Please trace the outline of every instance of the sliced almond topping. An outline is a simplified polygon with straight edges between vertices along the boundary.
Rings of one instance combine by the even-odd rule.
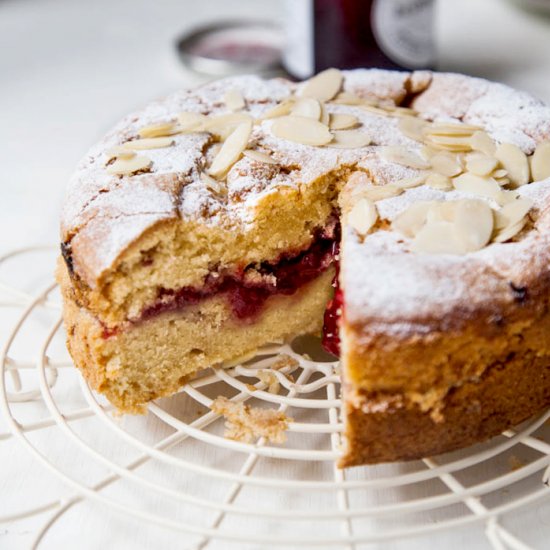
[[[466,169],[470,172],[476,175],[481,176],[488,176],[495,171],[498,165],[498,160],[492,157],[481,154],[473,154],[467,156],[466,161]]]
[[[515,237],[524,227],[527,222],[527,217],[525,217],[515,224],[510,225],[501,230],[494,236],[493,241],[498,243],[502,243],[507,241]]]
[[[326,126],[317,121],[310,118],[298,116],[284,116],[274,120],[271,128],[273,133],[276,137],[307,145],[317,146],[326,145],[334,138]]]
[[[404,189],[408,189],[417,187],[425,183],[426,179],[426,174],[420,174],[422,175],[402,179],[394,182],[393,183],[394,186]]]
[[[148,158],[144,156],[132,156],[134,157],[124,159],[120,158],[106,168],[108,173],[118,175],[130,175],[139,171],[149,171],[152,164],[152,161]]]
[[[356,117],[352,115],[335,113],[331,113],[329,120],[329,126],[331,130],[344,130],[352,128],[358,125],[359,121]]]
[[[233,88],[227,91],[224,96],[224,102],[228,108],[233,111],[238,111],[244,108],[246,104],[243,96],[240,90]]]
[[[507,176],[508,174],[507,170],[503,169],[497,169],[492,173],[492,177],[493,177],[496,179],[502,178]]]
[[[403,134],[411,139],[418,141],[423,141],[424,137],[423,130],[427,123],[423,120],[415,117],[409,116],[405,116],[400,119],[398,123],[398,127]]]
[[[228,137],[215,157],[209,170],[209,175],[218,178],[223,176],[239,158],[246,147],[252,130],[252,122],[249,120],[240,124]]]
[[[359,105],[364,103],[365,101],[364,99],[352,93],[346,91],[342,91],[336,95],[336,97],[331,100],[333,103],[347,105]]]
[[[414,152],[400,146],[385,146],[381,148],[380,154],[382,158],[388,162],[392,162],[409,167],[419,169],[428,169],[430,165]]]
[[[463,171],[462,166],[455,155],[445,152],[440,152],[430,158],[430,163],[433,170],[438,173],[448,177],[452,177],[458,175]]]
[[[108,162],[115,158],[126,159],[132,158],[135,154],[135,152],[127,148],[122,145],[118,145],[111,148],[105,152],[106,157]]]
[[[173,122],[168,122],[154,125],[146,126],[142,128],[138,131],[138,135],[142,138],[150,138],[164,136],[169,136],[177,131],[176,126]]]
[[[455,236],[454,224],[446,221],[434,221],[423,226],[416,235],[413,241],[411,248],[414,252],[437,254],[464,254],[462,246],[457,240]]]
[[[438,148],[456,152],[466,152],[471,150],[470,137],[439,135],[428,135],[426,138],[427,144],[431,145]]]
[[[379,217],[375,206],[372,202],[365,198],[358,201],[351,210],[348,215],[347,218],[348,223],[356,230],[359,235],[365,236],[374,225]]]
[[[455,218],[457,205],[459,201],[432,201],[432,205],[428,211],[427,216],[427,223],[446,221],[444,222],[453,222],[454,224]]]
[[[329,101],[337,95],[341,88],[343,80],[343,76],[340,70],[332,68],[321,72],[307,81],[301,91],[300,95],[303,97],[308,97],[315,98],[321,101]]]
[[[283,100],[281,103],[270,109],[260,117],[260,120],[265,120],[279,117],[287,115],[290,113],[292,108],[296,101],[294,97]]]
[[[471,193],[476,195],[490,198],[496,201],[500,201],[501,199],[502,192],[497,182],[492,178],[485,178],[468,173],[465,173],[453,179],[453,186],[459,191]]]
[[[449,177],[442,174],[436,173],[431,173],[426,177],[425,184],[431,188],[446,191],[450,191],[453,189],[453,185],[452,181]]]
[[[515,225],[527,215],[533,206],[533,201],[527,198],[520,198],[506,204],[499,210],[494,212],[495,220],[495,229],[500,230],[510,225]]]
[[[359,148],[368,146],[371,142],[371,139],[369,135],[361,131],[353,130],[343,130],[332,133],[333,137],[332,141],[327,144],[329,147],[338,148]]]
[[[511,202],[513,202],[519,198],[519,194],[517,191],[513,190],[502,190],[500,196],[497,201],[501,206],[505,205]]]
[[[433,203],[432,201],[418,201],[420,202],[413,203],[392,221],[392,228],[408,238],[414,238],[426,222],[427,214]]]
[[[496,144],[485,131],[476,131],[470,139],[470,144],[472,149],[476,151],[480,151],[488,156],[494,156],[496,149]]]
[[[208,131],[224,140],[233,132],[236,127],[243,123],[248,122],[252,123],[253,119],[248,113],[230,113],[210,117],[201,125],[200,129],[203,131]]]
[[[479,250],[487,245],[491,238],[493,227],[493,213],[491,209],[485,202],[478,200],[462,200],[457,202],[455,213],[454,224],[455,236],[462,246],[465,252],[471,252]]]
[[[550,142],[542,142],[537,147],[531,159],[531,169],[534,182],[535,181],[541,181],[550,177]]]
[[[324,103],[320,103],[321,111],[320,122],[326,126],[329,126],[330,120],[330,114],[326,108],[326,106]]]
[[[420,155],[421,155],[423,159],[428,160],[432,157],[440,152],[440,149],[437,149],[428,145],[423,145],[420,149]]]
[[[397,116],[402,117],[414,117],[418,115],[419,113],[415,110],[408,107],[396,106],[392,108],[392,113]]]
[[[207,188],[214,194],[219,196],[223,196],[227,194],[227,189],[226,185],[222,182],[217,180],[205,173],[201,173],[200,176],[201,179]]]
[[[483,129],[480,127],[465,124],[447,123],[440,123],[436,122],[431,124],[425,128],[425,133],[428,134],[446,136],[469,136],[478,131]]]
[[[321,104],[317,99],[308,97],[304,97],[297,100],[295,104],[291,107],[291,114],[304,117],[311,118],[318,121],[321,117]]]
[[[381,108],[375,105],[366,104],[362,104],[358,106],[360,109],[368,112],[374,114],[382,116],[387,117],[391,115],[391,112],[386,109]]]
[[[191,112],[181,112],[177,117],[179,124],[178,131],[181,133],[186,133],[191,132],[196,130],[198,131],[201,126],[208,118],[204,115],[199,113]]]
[[[258,162],[270,164],[278,164],[272,157],[265,153],[260,151],[247,149],[243,151],[244,155],[249,158]]]
[[[360,196],[368,199],[373,202],[397,196],[403,193],[403,189],[391,184],[386,185],[368,185],[362,188],[359,192]]]
[[[508,177],[515,186],[521,186],[526,184],[529,182],[530,174],[530,169],[527,157],[520,148],[512,144],[502,143],[496,149],[495,156],[500,162],[504,168],[508,173]]]
[[[157,137],[155,138],[146,138],[138,139],[126,142],[121,146],[126,149],[133,150],[141,150],[163,148],[168,147],[174,144],[174,140],[169,137]]]

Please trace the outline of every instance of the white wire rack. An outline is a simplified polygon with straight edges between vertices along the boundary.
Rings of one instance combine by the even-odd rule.
[[[182,388],[177,396],[150,404],[148,416],[119,418],[102,398],[93,393],[72,365],[64,350],[59,301],[55,285],[50,281],[39,292],[27,292],[15,284],[0,283],[0,306],[14,316],[1,350],[0,405],[6,430],[0,433],[0,456],[4,445],[16,445],[28,451],[35,461],[65,484],[69,496],[47,499],[39,498],[28,485],[28,509],[0,513],[0,523],[42,517],[31,547],[37,548],[66,513],[84,502],[96,502],[106,509],[184,534],[185,548],[239,548],[316,547],[353,549],[479,524],[493,548],[530,549],[519,534],[504,526],[507,515],[550,497],[548,481],[550,471],[549,412],[485,444],[448,455],[406,463],[338,470],[333,464],[339,453],[341,433],[338,363],[308,347],[309,355],[303,352],[304,342],[273,344],[260,351],[258,355],[223,370],[212,368]],[[227,395],[232,401],[278,409],[291,417],[286,444],[272,445],[262,438],[249,445],[223,437],[223,419],[208,408],[217,395]],[[35,276],[38,262],[53,268],[54,250],[35,247],[15,251],[0,257],[0,270],[10,274],[9,262],[20,262],[23,272]],[[59,444],[70,446],[84,468],[69,468],[56,450]],[[268,391],[265,372],[278,381],[278,392]],[[130,488],[127,493],[115,494],[109,489],[121,483]],[[294,359],[281,369],[280,355]],[[92,482],[87,474],[97,469],[98,473]],[[32,279],[29,284],[35,288],[40,282]]]

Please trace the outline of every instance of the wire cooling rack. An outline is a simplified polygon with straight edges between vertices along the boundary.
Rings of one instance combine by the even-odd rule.
[[[313,548],[356,549],[423,536],[462,531],[475,524],[480,534],[494,549],[531,549],[527,534],[507,526],[507,519],[527,507],[543,506],[550,497],[548,482],[550,471],[550,411],[484,444],[446,455],[412,462],[338,470],[333,463],[340,453],[341,431],[338,364],[318,350],[313,340],[268,345],[255,356],[223,369],[211,368],[182,388],[176,396],[150,404],[146,417],[118,416],[106,401],[91,390],[72,364],[64,348],[59,295],[51,278],[55,257],[53,248],[37,247],[18,250],[0,257],[0,282],[0,301],[1,311],[10,318],[1,353],[0,406],[3,418],[0,434],[0,457],[10,445],[22,451],[42,473],[58,479],[65,490],[58,496],[29,482],[24,488],[26,507],[16,509],[8,493],[2,496],[7,509],[0,508],[0,524],[36,519],[31,548],[42,546],[65,515],[77,507],[92,502],[126,520],[132,519],[178,534],[178,548]],[[286,442],[276,446],[261,438],[249,444],[224,438],[224,419],[209,408],[218,394],[257,407],[277,409],[290,417]],[[2,476],[14,476],[18,472],[0,471]]]

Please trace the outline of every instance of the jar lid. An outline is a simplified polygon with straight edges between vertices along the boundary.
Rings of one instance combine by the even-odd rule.
[[[188,68],[200,73],[219,76],[233,74],[254,72],[264,73],[280,71],[284,38],[281,29],[273,23],[265,21],[227,21],[196,28],[181,37],[176,44],[181,59]]]

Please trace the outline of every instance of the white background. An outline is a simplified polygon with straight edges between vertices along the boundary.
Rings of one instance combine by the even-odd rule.
[[[193,86],[203,78],[186,72],[175,55],[174,41],[182,32],[198,23],[226,17],[280,18],[283,2],[254,0],[95,0],[91,1],[59,0],[0,0],[0,254],[11,248],[32,243],[54,243],[57,238],[57,221],[65,184],[74,166],[89,146],[123,115],[153,98],[180,87]],[[441,0],[437,18],[440,69],[463,72],[506,82],[550,101],[550,19],[529,13],[504,0]],[[542,549],[550,537],[547,507],[545,517],[538,509],[530,526],[530,540]],[[30,538],[16,523],[5,528],[0,525],[0,548],[20,548]],[[128,533],[128,548],[156,548],[155,539],[134,525]],[[77,548],[82,517],[74,522],[52,548]],[[9,485],[1,472],[17,472],[13,457],[4,455],[0,444],[0,500],[7,487],[18,486],[11,478]],[[461,536],[447,539],[447,548],[486,547],[486,543],[474,543],[482,539]],[[43,471],[21,471],[21,490]],[[86,548],[94,548],[93,540],[89,540]],[[174,548],[183,547],[174,541]]]

